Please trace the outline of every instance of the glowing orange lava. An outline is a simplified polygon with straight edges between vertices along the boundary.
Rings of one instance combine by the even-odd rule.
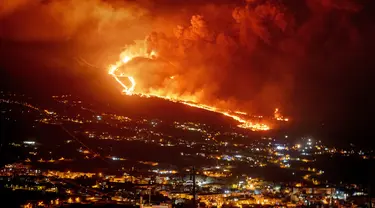
[[[237,127],[243,128],[250,129],[254,131],[265,131],[270,129],[270,127],[263,123],[257,123],[243,117],[247,116],[247,113],[239,111],[233,111],[216,108],[216,107],[203,104],[197,103],[195,98],[191,97],[184,97],[183,99],[178,96],[166,96],[162,93],[158,91],[149,92],[147,93],[139,92],[135,92],[136,82],[133,76],[119,72],[119,68],[127,64],[128,62],[137,57],[140,57],[152,59],[157,56],[156,52],[147,53],[145,49],[139,49],[134,51],[130,50],[126,50],[120,54],[120,61],[113,65],[109,66],[108,72],[123,88],[123,92],[127,95],[137,95],[143,97],[155,97],[167,100],[173,102],[177,103],[181,103],[189,106],[202,109],[213,112],[219,113],[225,116],[232,118],[240,123]],[[130,86],[126,86],[119,78],[126,78],[130,81]],[[174,75],[169,78],[174,80]]]
[[[279,110],[277,107],[274,112],[274,118],[279,121],[289,121],[289,119],[288,118],[284,118],[279,111]]]

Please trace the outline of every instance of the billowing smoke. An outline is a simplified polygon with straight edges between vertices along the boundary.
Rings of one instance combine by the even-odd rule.
[[[149,53],[155,50],[158,55],[155,60],[137,59],[130,63],[126,70],[137,78],[137,90],[187,97],[191,97],[200,102],[254,112],[261,111],[271,112],[274,107],[284,107],[295,89],[296,74],[313,60],[326,56],[332,59],[339,59],[350,56],[350,51],[354,53],[360,47],[361,33],[353,22],[353,17],[363,8],[356,0],[289,0],[205,1],[152,0],[136,1],[114,1],[94,0],[90,1],[58,0],[29,1],[25,0],[5,0],[0,3],[1,38],[16,41],[61,42],[74,45],[72,55],[82,57],[88,62],[105,70],[108,65],[114,62],[123,48],[135,44],[134,40],[142,41]]]
[[[104,41],[110,40],[114,39],[116,35],[123,35],[125,30],[133,30],[137,33],[139,29],[132,22],[139,23],[143,21],[142,17],[146,15],[147,11],[135,4],[130,3],[122,4],[110,4],[105,1],[96,0],[86,1],[62,0],[39,0],[35,1],[21,0],[5,0],[0,3],[0,16],[2,23],[2,37],[23,41],[58,41],[76,38],[85,39],[89,41],[95,42],[100,40],[94,38],[105,37]],[[144,27],[147,24],[137,25]]]

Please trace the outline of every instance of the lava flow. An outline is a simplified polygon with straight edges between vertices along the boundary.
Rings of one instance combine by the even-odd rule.
[[[189,106],[202,109],[213,112],[219,113],[225,116],[232,118],[240,123],[237,127],[243,128],[250,129],[254,131],[265,131],[271,129],[268,125],[261,123],[256,123],[248,119],[244,118],[247,114],[247,113],[239,111],[233,111],[216,108],[216,107],[198,103],[192,98],[188,100],[187,98],[182,99],[175,96],[166,96],[160,93],[156,92],[150,92],[146,93],[140,92],[135,92],[136,82],[133,76],[129,74],[121,73],[117,73],[120,67],[122,67],[135,58],[139,57],[152,59],[157,56],[153,50],[151,53],[147,53],[146,50],[141,50],[135,52],[130,50],[126,50],[120,54],[120,60],[115,64],[110,66],[108,72],[123,88],[123,92],[127,95],[137,95],[143,97],[155,97],[167,100],[173,102],[177,103],[181,103]],[[127,78],[132,86],[127,86],[120,78]],[[172,75],[171,79],[175,78]]]
[[[289,121],[289,119],[288,118],[284,118],[280,113],[278,108],[276,108],[274,112],[274,118],[279,121]]]

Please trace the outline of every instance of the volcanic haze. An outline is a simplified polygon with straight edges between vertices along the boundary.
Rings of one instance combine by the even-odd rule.
[[[63,68],[83,79],[87,79],[87,69],[83,70],[82,66],[88,67],[91,73],[103,74],[107,72],[107,67],[117,61],[121,52],[128,50],[142,51],[149,54],[154,51],[158,57],[154,59],[135,59],[123,70],[135,77],[137,82],[136,91],[153,92],[189,98],[193,101],[218,107],[255,113],[265,113],[272,114],[276,107],[290,111],[295,110],[295,100],[306,103],[305,90],[301,93],[299,88],[305,89],[303,82],[311,82],[309,75],[316,78],[322,75],[333,76],[360,56],[364,49],[364,41],[373,28],[369,27],[371,19],[358,24],[359,19],[365,19],[367,1],[341,0],[212,0],[205,1],[191,0],[117,0],[89,0],[85,1],[69,0],[42,0],[38,1],[20,0],[2,0],[0,4],[0,36],[3,41],[22,43],[55,44],[68,46],[63,52],[49,52],[41,56],[26,54],[34,62],[41,62],[52,68]]]

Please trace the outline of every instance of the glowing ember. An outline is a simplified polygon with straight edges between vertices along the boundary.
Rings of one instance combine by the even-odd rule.
[[[289,121],[289,119],[288,118],[284,118],[279,111],[279,110],[277,107],[274,112],[274,118],[279,121]]]
[[[247,114],[246,112],[237,111],[233,111],[221,109],[212,106],[196,103],[196,99],[192,97],[183,97],[183,100],[181,97],[173,95],[168,96],[161,92],[155,91],[146,93],[140,92],[135,92],[136,82],[133,76],[127,74],[121,73],[117,74],[119,68],[125,65],[133,59],[137,57],[147,58],[152,59],[156,57],[157,55],[155,51],[148,53],[144,50],[139,50],[141,51],[133,52],[130,50],[125,50],[120,56],[120,61],[113,65],[109,66],[108,72],[123,88],[123,92],[127,95],[137,95],[143,97],[155,97],[167,100],[173,102],[177,103],[181,103],[189,106],[202,109],[213,112],[219,113],[225,116],[232,118],[240,123],[237,127],[243,128],[250,129],[254,131],[265,131],[271,129],[268,125],[261,123],[256,123],[248,119],[244,118]],[[130,87],[123,83],[119,78],[127,78],[130,83]],[[174,76],[170,76],[170,79],[174,79]]]

